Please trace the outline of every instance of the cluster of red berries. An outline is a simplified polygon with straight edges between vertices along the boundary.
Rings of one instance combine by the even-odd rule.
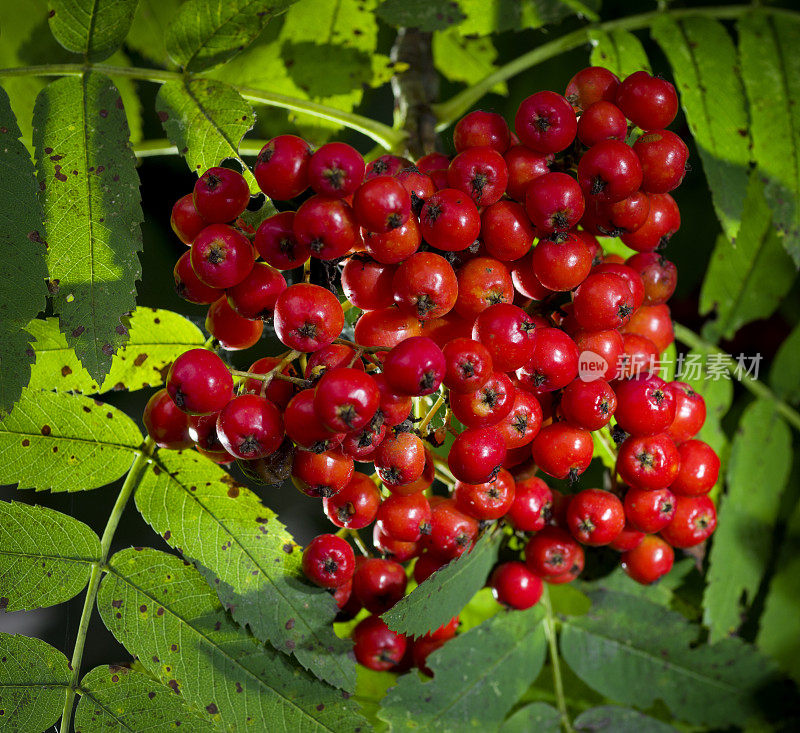
[[[568,583],[584,569],[584,547],[608,545],[621,553],[621,565],[634,580],[651,584],[673,566],[673,547],[688,548],[708,538],[717,521],[708,493],[718,477],[719,459],[707,444],[694,438],[705,420],[705,401],[684,383],[663,381],[652,366],[673,339],[668,300],[676,286],[676,267],[657,252],[681,224],[678,208],[669,193],[683,180],[689,151],[678,136],[664,129],[677,115],[678,99],[673,85],[640,70],[621,81],[607,69],[590,66],[572,77],[564,95],[542,90],[520,104],[513,134],[501,115],[480,111],[467,114],[454,128],[455,157],[432,153],[415,162],[388,154],[366,165],[358,151],[338,141],[315,150],[291,134],[275,137],[260,153],[253,173],[268,198],[300,205],[265,219],[254,232],[239,219],[251,198],[243,176],[225,168],[211,168],[173,208],[172,228],[190,248],[174,267],[177,291],[190,302],[209,305],[206,327],[224,349],[244,349],[258,342],[266,319],[289,352],[256,360],[235,389],[231,371],[214,351],[193,349],[173,362],[165,389],[153,396],[144,413],[148,432],[164,448],[195,447],[217,463],[283,460],[300,492],[321,499],[325,514],[343,532],[317,536],[304,551],[303,568],[310,581],[332,590],[345,619],[364,608],[372,614],[354,628],[355,657],[373,670],[425,665],[426,655],[456,634],[457,619],[419,640],[393,633],[379,617],[405,595],[408,577],[402,563],[414,559],[413,576],[417,583],[473,546],[480,530],[500,521],[525,554],[497,566],[489,582],[499,603],[516,609],[537,604],[543,583]],[[613,419],[619,457],[610,490],[589,488],[569,495],[550,487],[537,473],[575,482],[593,460],[593,434]],[[346,306],[361,309],[352,341],[340,338],[345,322],[342,302],[331,289],[308,282],[312,257],[340,278]],[[373,524],[373,548],[384,557],[357,558],[345,536]],[[604,253],[597,236],[617,236],[638,253],[626,260]],[[446,461],[434,453],[450,431],[455,436]],[[435,478],[450,489],[447,497],[430,493]],[[303,269],[288,284],[282,271]]]

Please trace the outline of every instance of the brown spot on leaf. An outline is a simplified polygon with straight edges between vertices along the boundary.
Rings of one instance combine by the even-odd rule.
[[[0,597],[0,610],[5,610],[7,607],[9,603],[9,599],[6,597]]]
[[[168,682],[168,686],[171,687],[176,694],[180,694],[179,687],[179,686],[176,680],[173,679]]]
[[[285,627],[288,631],[289,630],[293,629],[295,625],[295,618],[291,618],[286,622]]]
[[[137,356],[133,363],[135,367],[139,367],[147,360],[148,356],[147,354],[142,353]]]
[[[76,338],[80,337],[83,332],[85,331],[85,327],[84,326],[80,326],[72,330],[72,336]]]
[[[28,447],[30,444],[29,438],[28,440],[27,438],[22,440],[21,445],[24,447]]]
[[[162,123],[168,120],[169,116],[166,112],[162,110],[163,111],[158,111],[158,115],[159,119]]]
[[[209,713],[213,715],[218,713],[218,707],[213,703],[212,703],[208,705],[207,704],[206,709]]]
[[[66,377],[73,373],[71,368],[67,365],[64,365],[61,370],[61,373],[62,377]]]
[[[127,335],[128,332],[124,325],[121,324],[116,326],[115,331],[120,335]]]
[[[47,436],[51,435],[51,429],[49,425],[45,424],[46,425],[43,425],[41,429],[41,433],[43,436]]]
[[[232,486],[227,490],[227,495],[231,498],[237,498],[239,495],[240,491],[238,487],[236,486]]]
[[[294,549],[293,545],[287,543],[283,545],[283,551],[287,554],[292,554],[292,553]]]
[[[107,343],[105,343],[102,347],[101,349],[104,354],[108,356],[112,356],[114,353],[114,349],[111,344]]]
[[[112,604],[111,602],[112,607],[117,608],[121,608],[123,604],[123,602],[120,598],[120,600],[112,600]]]

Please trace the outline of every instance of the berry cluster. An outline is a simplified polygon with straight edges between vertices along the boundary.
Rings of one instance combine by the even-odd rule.
[[[354,628],[355,657],[371,669],[424,668],[427,655],[456,633],[457,619],[417,641],[393,633],[379,617],[406,594],[408,560],[417,583],[473,546],[480,532],[497,523],[509,541],[489,581],[498,602],[518,610],[538,603],[543,583],[568,583],[584,569],[584,548],[607,545],[620,552],[622,568],[637,582],[652,583],[671,569],[674,549],[700,544],[715,529],[715,509],[707,494],[718,478],[719,460],[709,445],[694,438],[705,420],[704,400],[686,384],[661,380],[652,364],[673,340],[668,300],[676,286],[676,267],[658,252],[681,224],[678,208],[669,193],[682,182],[689,153],[681,138],[665,129],[676,116],[678,102],[674,86],[641,70],[621,80],[605,68],[589,67],[574,75],[564,94],[540,91],[520,103],[513,133],[501,115],[474,111],[459,121],[454,132],[455,157],[432,153],[415,162],[387,154],[367,164],[353,147],[334,141],[314,151],[298,136],[280,135],[263,147],[253,172],[267,197],[288,204],[253,230],[239,219],[251,198],[243,176],[226,168],[211,168],[173,208],[172,227],[189,249],[174,267],[177,291],[191,303],[209,304],[206,327],[224,349],[245,349],[258,343],[266,320],[289,352],[256,360],[246,373],[233,373],[214,351],[194,348],[173,362],[165,388],[150,399],[143,420],[159,446],[180,449],[192,446],[216,462],[255,466],[275,477],[283,465],[301,493],[320,499],[326,516],[341,531],[316,537],[305,549],[302,566],[309,580],[333,592],[344,619],[364,608],[371,614]],[[549,486],[540,475],[576,482],[594,457],[593,431],[609,430],[611,418],[619,455],[610,490],[591,488],[567,494]],[[371,525],[376,557],[355,557],[348,537]],[[604,251],[597,237],[617,237],[638,253],[626,260]],[[331,289],[309,282],[312,258],[333,278]],[[342,339],[345,308],[361,309],[352,340]],[[446,460],[434,451],[452,438]]]

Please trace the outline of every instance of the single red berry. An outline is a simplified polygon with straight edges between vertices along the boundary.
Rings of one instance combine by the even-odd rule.
[[[675,265],[658,253],[653,252],[637,253],[626,260],[627,265],[637,271],[642,279],[645,291],[643,305],[657,305],[665,303],[674,293],[677,283],[677,269]]]
[[[628,322],[634,309],[632,292],[624,278],[614,273],[589,274],[574,294],[573,313],[579,325],[587,331],[596,331],[616,329]]]
[[[423,336],[409,337],[395,346],[386,354],[383,364],[383,372],[388,382],[396,393],[414,396],[422,396],[431,394],[439,388],[445,373],[445,358],[440,348],[429,338]]]
[[[335,368],[344,367],[352,367],[364,372],[364,365],[362,359],[358,358],[354,349],[346,344],[335,343],[311,353],[306,362],[305,378],[315,381],[328,371]]]
[[[318,453],[302,450],[296,450],[293,457],[292,472],[293,482],[300,491],[308,496],[319,498],[326,498],[336,495],[350,483],[354,474],[354,464],[353,459],[335,450]]]
[[[414,315],[401,311],[393,305],[392,307],[380,309],[363,313],[356,323],[354,330],[354,340],[360,345],[368,347],[392,347],[411,337],[421,335],[421,327],[419,319]]]
[[[411,200],[409,194],[399,181],[389,176],[378,176],[365,181],[356,191],[353,198],[353,210],[360,225],[369,231],[378,232],[387,232],[403,225],[411,215]]]
[[[622,530],[625,523],[625,513],[622,502],[611,492],[598,489],[586,489],[573,496],[568,507],[566,519],[568,527],[575,538],[583,544],[594,546],[606,545],[613,541]]]
[[[178,296],[191,303],[198,304],[209,304],[214,302],[224,295],[224,290],[208,286],[199,279],[192,268],[190,259],[191,251],[185,251],[176,263],[173,272],[175,284],[175,291]]]
[[[543,418],[542,408],[536,396],[524,389],[515,389],[514,394],[514,400],[510,411],[496,426],[503,436],[506,446],[509,451],[526,446],[534,439],[540,430]]]
[[[635,436],[652,435],[665,431],[674,420],[676,407],[673,394],[666,389],[666,383],[656,375],[642,374],[617,383],[615,387],[618,402],[615,418],[618,425],[625,431]]]
[[[293,232],[300,246],[309,248],[312,256],[325,260],[337,259],[346,255],[357,242],[358,234],[358,224],[352,208],[340,199],[323,196],[318,194],[306,200],[296,212],[293,222]]]
[[[356,461],[367,462],[373,460],[375,452],[380,445],[385,439],[388,431],[387,426],[382,421],[382,417],[376,413],[375,417],[364,427],[359,430],[346,433],[343,438],[341,448],[342,452],[351,457]]]
[[[345,263],[341,273],[341,281],[342,289],[347,300],[353,305],[363,310],[373,310],[391,306],[393,302],[392,293],[392,281],[396,270],[396,266],[384,264],[362,254],[356,254],[348,259]]]
[[[274,452],[280,445],[284,436],[283,418],[277,407],[265,398],[256,395],[246,394],[233,398],[220,412],[217,419],[217,432],[221,443],[226,450],[237,458],[252,459],[262,458]]]
[[[225,224],[211,224],[201,231],[192,243],[190,253],[192,268],[202,283],[214,288],[227,288],[238,284],[247,276],[254,264],[254,252],[249,240],[235,229]]]
[[[577,130],[577,121],[570,103],[562,96],[551,91],[540,91],[526,98],[519,106],[515,119],[515,131],[524,145],[542,153],[557,153],[567,148],[575,138]]]
[[[660,533],[663,539],[667,541],[671,546],[685,549],[699,544],[708,538],[715,530],[717,521],[715,506],[707,494],[697,496],[676,496],[675,514],[671,522]]]
[[[636,547],[642,542],[646,535],[642,532],[632,527],[628,521],[622,531],[609,545],[610,548],[620,552],[626,552]]]
[[[628,126],[627,120],[621,110],[610,101],[600,100],[587,107],[578,121],[577,135],[582,144],[587,147],[591,147],[601,141],[610,139],[625,141],[627,136]]]
[[[179,199],[173,206],[170,221],[173,231],[184,244],[191,245],[196,235],[210,223],[197,211],[194,202],[193,194],[186,194]]]
[[[336,198],[343,198],[353,193],[363,181],[365,172],[365,163],[361,154],[351,146],[341,142],[332,142],[323,145],[310,157],[308,165],[308,179],[312,188],[316,193]]]
[[[380,400],[378,410],[385,424],[389,427],[393,427],[405,421],[409,416],[412,405],[412,397],[405,395],[400,395],[396,393],[389,383],[384,374],[380,373],[373,373],[372,378],[379,392]]]
[[[509,271],[505,264],[495,259],[487,257],[476,257],[469,260],[457,270],[457,297],[455,301],[455,309],[458,314],[471,322],[483,311],[492,305],[500,303],[512,303],[514,296],[513,282]]]
[[[401,171],[395,176],[396,180],[404,187],[410,196],[412,213],[417,217],[419,216],[423,203],[436,192],[436,187],[432,179],[427,175],[419,170],[416,166],[412,166]]]
[[[527,254],[531,247],[534,237],[534,229],[525,211],[524,207],[514,201],[503,199],[485,208],[481,214],[481,233],[484,245],[488,253],[498,260],[506,262],[516,260]]]
[[[525,548],[525,561],[528,568],[533,574],[541,577],[550,578],[570,573],[582,555],[582,550],[576,540],[567,532],[559,527],[547,526],[531,538]]]
[[[351,546],[343,539],[333,534],[323,534],[314,538],[304,549],[302,559],[302,568],[307,578],[315,584],[324,588],[333,588],[343,585],[352,579],[355,568],[355,557]]]
[[[615,377],[619,360],[624,354],[624,344],[623,339],[619,332],[613,329],[605,330],[594,330],[589,329],[577,331],[572,335],[580,353],[579,360],[579,371],[584,381],[595,379],[611,380]]]
[[[438,191],[425,202],[420,213],[420,226],[423,237],[429,244],[441,250],[452,251],[461,251],[472,245],[479,236],[481,224],[480,215],[476,206],[470,197],[461,191],[450,188],[446,188]]]
[[[610,202],[596,201],[590,204],[581,222],[583,226],[598,235],[615,237],[634,232],[640,229],[646,223],[650,209],[650,197],[642,191],[637,191],[620,201]]]
[[[271,317],[277,298],[287,287],[286,280],[278,270],[265,263],[257,262],[242,282],[227,290],[227,297],[229,305],[242,317],[250,319],[265,319]]]
[[[607,273],[611,273],[616,274],[623,278],[628,286],[631,293],[634,311],[642,305],[645,293],[643,280],[637,271],[625,264],[606,262],[595,265],[592,269],[592,274]]]
[[[531,607],[538,603],[543,591],[542,579],[533,574],[524,563],[517,561],[502,563],[492,573],[489,582],[495,600],[502,605],[519,610],[523,610]]]
[[[206,330],[214,337],[221,347],[227,350],[241,350],[249,348],[257,343],[263,334],[263,321],[259,319],[248,319],[241,316],[232,309],[225,295],[209,306],[205,323]]]
[[[506,455],[505,442],[501,432],[494,427],[468,429],[456,436],[448,455],[448,465],[455,478],[466,483],[479,484],[490,480],[501,468]]]
[[[674,553],[672,547],[659,537],[650,535],[643,538],[640,544],[622,554],[621,559],[621,565],[626,574],[634,580],[644,585],[652,584],[671,570],[674,560]]]
[[[508,173],[508,180],[506,191],[509,196],[516,201],[524,202],[526,189],[529,183],[537,178],[549,172],[549,166],[553,161],[553,155],[540,153],[522,145],[516,145],[508,149],[504,155]]]
[[[323,506],[325,513],[334,525],[351,529],[362,529],[374,521],[381,499],[379,490],[371,478],[360,472],[354,472],[352,479],[342,490],[335,495],[323,499]]]
[[[314,389],[306,389],[295,395],[285,407],[284,416],[285,431],[289,438],[300,448],[317,453],[324,452],[335,448],[341,444],[344,436],[340,433],[332,432],[320,422],[314,409]]]
[[[143,422],[148,434],[160,448],[179,450],[193,446],[194,441],[189,432],[188,415],[176,405],[165,388],[154,393],[148,401],[143,414]]]
[[[598,430],[607,425],[617,409],[617,398],[614,391],[605,380],[601,379],[586,381],[579,379],[575,379],[564,388],[561,399],[560,407],[565,418],[574,425],[591,431]]]
[[[213,352],[205,349],[197,348],[184,352],[171,365],[166,382],[166,387],[171,398],[180,409],[189,414],[198,415],[215,413],[221,410],[230,400],[233,395],[233,381],[230,371],[223,361]]]
[[[288,200],[297,196],[308,188],[308,166],[312,153],[307,141],[293,135],[281,135],[270,140],[262,149],[258,155],[254,169],[254,174],[260,188],[268,198],[280,200]]]
[[[585,205],[583,194],[577,181],[566,173],[552,172],[536,178],[528,185],[525,195],[525,210],[534,225],[544,234],[566,231],[575,227],[583,216]]]
[[[471,147],[458,154],[451,162],[447,174],[448,187],[467,193],[478,206],[487,206],[499,201],[505,192],[508,179],[507,166],[500,152],[488,147]]]
[[[217,414],[194,416],[188,416],[189,428],[189,435],[194,442],[197,452],[220,465],[227,465],[234,461],[234,458],[224,447],[220,441],[216,428]]]
[[[639,437],[632,436],[627,438],[620,447],[617,460],[617,471],[623,480],[632,487],[648,490],[654,490],[668,487],[672,484],[679,470],[680,458],[677,448],[667,434],[660,433],[655,435]]]
[[[640,187],[642,180],[642,171],[640,162],[634,151],[624,142],[617,140],[603,140],[590,148],[579,160],[577,173],[579,183],[587,199],[606,202],[620,201],[634,194]]]
[[[539,392],[553,391],[566,386],[576,378],[578,373],[579,352],[573,340],[565,333],[558,328],[536,328],[534,344],[529,361],[517,371],[517,376],[526,388]]]
[[[670,488],[676,495],[687,496],[694,496],[708,493],[715,484],[719,474],[720,460],[713,448],[703,441],[691,439],[684,442],[678,447],[680,458],[680,469]]]
[[[377,511],[376,520],[383,530],[395,539],[404,542],[415,542],[430,531],[431,509],[427,499],[422,492],[406,496],[402,495],[393,495],[384,499]]]
[[[575,480],[585,471],[591,461],[594,447],[590,431],[563,422],[550,424],[541,429],[531,444],[533,460],[543,472],[555,478]]]
[[[645,490],[634,488],[630,488],[625,495],[624,504],[626,519],[631,527],[637,530],[648,533],[657,533],[673,519],[675,508],[675,496],[669,489]]]
[[[369,232],[362,230],[363,241],[366,252],[377,261],[386,264],[397,264],[402,262],[413,254],[419,249],[422,239],[419,223],[416,216],[412,216],[401,226],[384,233]]]
[[[592,266],[592,254],[584,241],[573,233],[565,233],[557,238],[551,239],[540,239],[531,256],[532,271],[538,283],[549,291],[561,292],[571,290],[579,286],[590,273]]]
[[[566,88],[565,96],[577,113],[587,109],[593,104],[599,101],[614,101],[619,83],[619,79],[613,72],[603,67],[591,66],[578,71],[571,79]]]
[[[498,303],[487,308],[478,315],[473,325],[472,338],[482,343],[489,352],[496,370],[503,372],[514,371],[527,363],[531,356],[535,337],[536,321],[522,309],[509,303]]]
[[[377,671],[387,671],[399,664],[405,653],[407,645],[405,637],[389,629],[379,616],[373,615],[362,620],[353,631],[354,653],[357,661],[369,669]]]
[[[366,169],[365,179],[370,180],[379,176],[383,176],[394,177],[403,169],[413,165],[413,162],[405,158],[390,154],[384,154],[367,164]]]
[[[317,383],[314,394],[314,409],[316,415],[323,425],[333,432],[349,432],[361,429],[372,419],[379,405],[380,394],[371,377],[362,370],[346,367],[339,367],[326,372]]]
[[[670,310],[666,304],[660,305],[642,306],[633,313],[629,321],[623,328],[624,333],[634,333],[649,339],[655,346],[658,353],[664,352],[674,340],[674,333]]]
[[[417,161],[416,166],[421,172],[430,175],[431,172],[437,170],[445,169],[449,166],[450,158],[443,153],[437,152],[433,152],[423,156]]]
[[[390,488],[405,485],[417,480],[423,473],[425,465],[425,448],[420,438],[413,433],[404,432],[386,437],[376,451],[374,458],[375,467],[383,483]]]
[[[547,288],[539,281],[534,272],[532,263],[533,255],[532,251],[530,255],[509,264],[513,284],[515,289],[522,297],[531,299],[535,301],[541,301],[552,295],[554,291]]]
[[[429,551],[447,559],[451,559],[459,556],[470,549],[476,540],[479,528],[478,522],[473,518],[459,510],[452,499],[447,499],[439,502],[431,508],[430,532],[424,538],[424,543]]]
[[[382,525],[378,523],[373,525],[372,540],[376,551],[381,554],[399,562],[406,562],[416,557],[421,551],[421,542],[408,542],[399,540],[395,538],[383,529]]]
[[[513,527],[517,530],[525,532],[537,532],[543,529],[550,519],[552,504],[552,492],[542,479],[535,476],[516,482],[513,502],[508,511],[507,516]]]
[[[648,252],[665,247],[673,235],[679,230],[681,223],[680,211],[675,201],[669,193],[663,194],[648,194],[649,204],[648,216],[643,225],[633,232],[625,233],[621,236],[623,243],[638,252]]]
[[[249,186],[243,176],[238,172],[220,167],[211,167],[195,183],[193,193],[193,199],[195,207],[200,216],[210,223],[223,223],[232,221],[242,213],[248,205],[250,198]]]
[[[300,244],[294,233],[294,226],[295,212],[287,211],[275,215],[264,220],[259,226],[255,235],[254,244],[258,252],[265,262],[279,270],[293,269],[301,266],[311,257],[311,250],[309,244]]]
[[[453,392],[466,393],[473,392],[483,386],[489,378],[493,371],[492,359],[487,349],[479,342],[470,338],[458,337],[447,342],[442,349],[445,360],[445,371],[443,379],[444,385]]]
[[[312,352],[329,345],[340,334],[344,324],[344,315],[337,297],[326,289],[313,284],[297,283],[284,290],[277,299],[274,312],[274,324],[276,335],[287,347],[304,352]]]
[[[506,151],[510,143],[510,131],[508,125],[502,115],[492,112],[477,110],[467,114],[456,123],[453,134],[454,147],[458,153],[470,148],[489,147],[501,154]]]
[[[653,76],[645,71],[637,71],[625,78],[617,88],[614,101],[635,126],[648,130],[660,130],[666,128],[674,119],[678,110],[678,97],[674,86],[666,80]]]
[[[482,386],[472,393],[454,392],[450,394],[450,405],[454,416],[462,423],[471,428],[478,428],[496,425],[509,414],[514,403],[515,389],[509,377],[504,372],[494,372]]]
[[[667,130],[647,131],[634,142],[633,149],[641,163],[643,172],[642,191],[649,193],[666,193],[673,190],[679,186],[685,176],[689,154],[688,147],[678,135]]]
[[[459,294],[458,280],[451,264],[443,257],[431,252],[416,252],[398,266],[388,289],[389,293],[393,292],[393,299],[400,310],[416,315],[420,320],[428,320],[441,317],[452,309]]]
[[[480,484],[468,484],[457,481],[454,487],[453,498],[458,509],[468,515],[478,520],[492,520],[501,518],[507,513],[514,499],[514,480],[511,474],[505,469],[501,469],[491,481]]]
[[[682,382],[671,382],[666,385],[665,389],[673,394],[676,405],[675,418],[666,431],[677,445],[694,437],[703,426],[706,416],[706,408],[704,399],[700,394],[693,390],[691,386]]]
[[[384,612],[393,606],[404,595],[407,582],[406,574],[402,565],[394,560],[371,558],[362,562],[356,570],[353,577],[353,592],[365,608],[372,613],[379,614]]]

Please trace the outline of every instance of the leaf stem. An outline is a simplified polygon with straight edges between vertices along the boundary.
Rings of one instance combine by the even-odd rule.
[[[573,50],[591,41],[590,33],[594,31],[639,30],[650,26],[657,18],[666,16],[676,19],[699,15],[703,15],[720,19],[734,19],[752,10],[753,5],[737,5],[687,8],[666,11],[660,10],[625,17],[583,27],[539,46],[507,63],[466,89],[456,94],[451,98],[432,107],[438,121],[437,132],[447,128],[494,87],[518,74],[562,53]],[[798,18],[799,12],[780,8],[762,8],[762,12]]]
[[[139,483],[150,458],[154,445],[152,438],[148,437],[143,449],[137,453],[118,495],[102,535],[100,559],[93,564],[87,589],[71,661],[72,674],[69,686],[66,691],[65,702],[60,726],[61,733],[69,733],[76,691],[79,687],[81,666],[89,624],[93,613],[100,581],[109,556],[114,536],[127,503]]]
[[[797,430],[800,431],[800,413],[778,397],[770,388],[761,381],[747,374],[738,373],[736,361],[722,350],[681,324],[674,323],[674,333],[677,340],[693,349],[722,356],[721,362],[733,377],[737,380],[756,397],[773,402],[776,410],[785,420]]]
[[[178,148],[165,138],[155,138],[132,145],[133,151],[137,158],[144,158],[161,156],[176,155],[180,154]],[[257,156],[262,148],[267,143],[266,139],[244,139],[239,146],[238,152],[240,156]]]
[[[545,611],[544,628],[548,643],[557,706],[561,716],[561,722],[565,733],[574,733],[567,707],[561,670],[556,631],[556,623],[549,594],[549,589],[545,582],[543,591],[542,600]]]

